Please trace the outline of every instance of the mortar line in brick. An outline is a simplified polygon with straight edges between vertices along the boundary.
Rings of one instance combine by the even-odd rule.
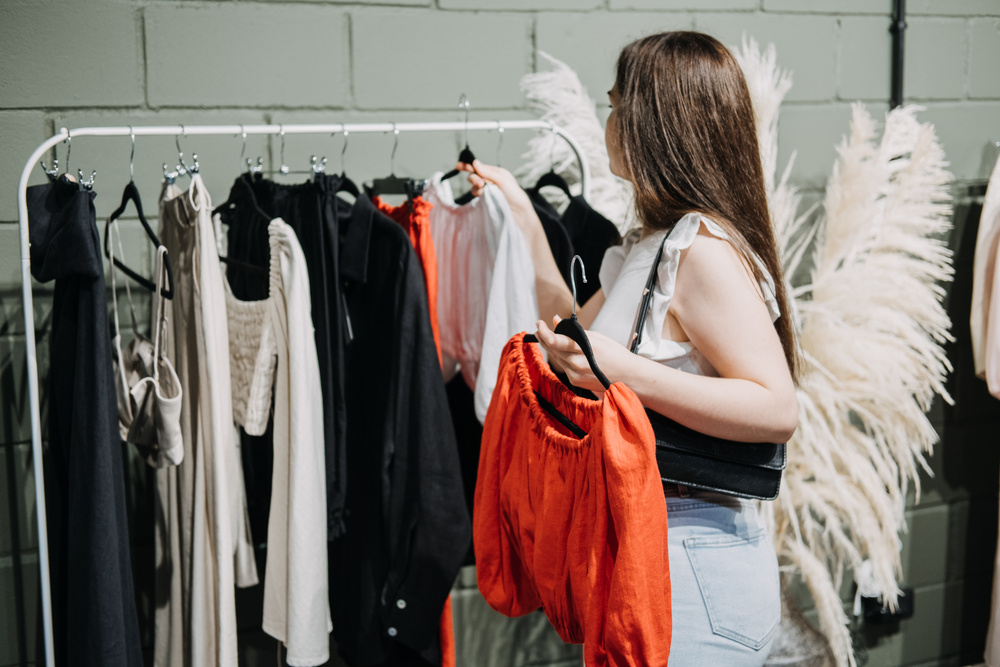
[[[972,18],[966,18],[966,43],[964,65],[963,99],[969,99],[971,96],[971,72],[972,50],[973,46],[972,39]]]
[[[653,14],[666,16],[682,14],[727,14],[744,15],[755,14],[758,10],[755,8],[731,9],[700,8],[688,9],[676,9],[660,10],[645,8],[624,8],[611,10],[615,13],[620,14],[634,13]],[[593,13],[591,12],[577,12],[580,13]]]
[[[274,137],[273,135],[267,135],[265,138],[267,166],[267,170],[273,173],[274,169],[273,141]],[[263,117],[265,124],[273,124],[274,120],[273,115],[268,112],[264,112]]]
[[[355,80],[354,57],[353,39],[354,27],[354,13],[348,12],[345,16],[345,28],[347,32],[347,65],[348,87],[348,108],[356,108]]]
[[[530,55],[531,59],[530,66],[533,73],[538,73],[538,54],[537,34],[538,32],[537,25],[538,20],[537,13],[532,17],[531,24],[531,33],[530,37],[531,51]]]
[[[46,117],[45,122],[45,132],[46,138],[51,136],[55,134],[55,120],[50,117]],[[51,162],[54,158],[56,147],[54,147],[49,151],[48,160]]]
[[[834,36],[834,58],[835,64],[834,68],[835,82],[834,99],[838,101],[842,101],[841,88],[843,82],[842,61],[843,47],[842,43],[843,35],[842,17],[838,16],[835,21]]]
[[[145,6],[139,8],[138,15],[139,26],[138,27],[139,38],[141,49],[141,57],[143,98],[146,108],[150,107],[149,99],[148,70],[148,62],[145,21]]]

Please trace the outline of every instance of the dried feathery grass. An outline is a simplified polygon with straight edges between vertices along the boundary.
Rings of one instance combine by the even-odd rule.
[[[802,577],[816,604],[820,625],[839,666],[855,665],[847,616],[839,593],[844,575],[869,560],[874,586],[892,609],[898,603],[900,566],[898,534],[906,528],[903,513],[909,483],[919,495],[919,467],[929,472],[925,457],[939,437],[925,415],[936,393],[951,401],[943,384],[950,367],[941,344],[950,339],[950,322],[940,302],[952,273],[950,252],[942,239],[951,224],[944,156],[931,125],[916,121],[917,106],[889,112],[880,139],[874,121],[861,104],[854,107],[850,135],[841,143],[818,220],[811,209],[797,215],[801,197],[789,182],[791,161],[775,184],[778,109],[791,81],[777,66],[772,45],[762,54],[751,39],[737,53],[753,95],[772,218],[786,276],[796,275],[808,259],[814,264],[807,284],[789,288],[799,348],[799,426],[788,446],[789,463],[777,502],[764,505],[780,559],[786,568]]]
[[[891,609],[897,605],[900,568],[898,534],[905,529],[904,506],[910,482],[919,496],[919,469],[930,472],[925,458],[939,438],[925,414],[936,394],[950,400],[943,382],[951,368],[941,345],[950,339],[950,322],[943,308],[944,284],[952,278],[951,253],[942,237],[950,229],[949,176],[933,126],[917,121],[915,106],[889,111],[881,138],[877,136],[876,123],[861,104],[854,105],[850,135],[841,143],[826,192],[822,217],[814,225],[819,231],[812,253],[811,281],[794,289],[801,356],[799,384],[800,425],[789,445],[789,463],[782,492],[773,507],[776,545],[780,554],[802,573],[820,612],[821,624],[839,665],[854,665],[844,612],[836,589],[847,568],[856,569],[869,559],[874,583]],[[807,568],[823,565],[832,574],[827,582],[806,575]],[[803,223],[800,218],[791,223],[785,238],[794,238]]]
[[[617,225],[622,232],[635,224],[630,183],[611,174],[604,136],[604,128],[598,118],[595,105],[574,71],[568,65],[540,50],[538,56],[550,66],[551,70],[524,75],[520,85],[530,106],[544,120],[563,128],[578,141],[587,158],[591,173],[589,202],[593,208]],[[562,175],[570,185],[575,195],[580,193],[580,169],[573,151],[567,143],[550,132],[540,132],[529,141],[528,150],[522,155],[523,163],[515,172],[520,182],[531,187],[545,173],[551,169]],[[564,202],[557,190],[551,194],[558,209]]]
[[[919,495],[919,469],[928,470],[925,456],[938,438],[925,414],[936,394],[950,400],[943,383],[950,366],[941,345],[950,339],[950,323],[941,303],[952,273],[950,253],[942,239],[950,226],[946,163],[932,126],[916,120],[917,106],[887,113],[882,139],[877,138],[876,123],[860,104],[854,107],[850,136],[840,145],[820,217],[814,207],[800,214],[801,196],[789,182],[792,160],[777,181],[777,121],[780,104],[791,85],[791,76],[777,67],[773,45],[762,53],[752,38],[733,51],[742,65],[754,102],[770,208],[786,278],[813,263],[807,284],[789,288],[793,324],[798,334],[800,427],[788,445],[788,464],[778,500],[762,504],[784,569],[801,577],[814,598],[822,630],[840,667],[856,665],[840,590],[845,575],[869,559],[873,581],[890,607],[897,605],[899,565],[898,533],[905,529],[904,504],[911,481]],[[570,67],[544,54],[553,71],[525,76],[522,86],[544,118],[567,128],[583,145],[592,170],[592,203],[612,220],[624,220],[630,199],[627,185],[609,173],[602,129],[589,98]],[[551,167],[551,137],[541,136],[533,140],[518,175],[531,182]],[[570,149],[556,147],[555,168],[578,180]]]

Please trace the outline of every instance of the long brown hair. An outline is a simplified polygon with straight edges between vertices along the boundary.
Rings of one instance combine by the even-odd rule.
[[[761,269],[751,257],[758,256],[774,280],[781,317],[774,322],[791,372],[796,375],[795,348],[786,292],[768,208],[752,103],[742,70],[727,48],[712,37],[698,32],[678,31],[651,35],[627,45],[618,57],[615,87],[621,101],[616,105],[617,131],[611,138],[618,146],[628,177],[635,187],[635,204],[639,219],[646,229],[668,229],[687,213],[700,212],[722,226],[758,281],[763,278]]]

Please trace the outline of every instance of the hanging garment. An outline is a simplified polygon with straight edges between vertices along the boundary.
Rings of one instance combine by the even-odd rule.
[[[267,430],[274,384],[274,461],[264,591],[263,630],[287,646],[286,663],[295,666],[322,665],[329,660],[329,636],[332,626],[329,606],[323,432],[322,394],[310,308],[309,280],[303,252],[292,229],[279,218],[269,223],[269,297],[259,301],[240,301],[225,282],[230,340],[230,365],[233,377],[233,415],[250,435],[261,435]]]
[[[155,468],[179,464],[183,458],[184,447],[180,426],[182,388],[172,364],[162,353],[161,343],[166,333],[165,300],[162,294],[166,282],[164,260],[167,248],[160,246],[157,250],[156,274],[157,279],[154,297],[153,342],[140,334],[130,288],[127,279],[125,283],[133,332],[133,338],[123,352],[118,304],[114,248],[115,242],[109,239],[108,244],[111,269],[114,324],[113,354],[121,440],[137,447],[145,456],[147,463]],[[108,234],[114,233],[120,252],[124,255],[120,237],[118,221],[114,219],[108,227]]]
[[[617,226],[597,211],[581,196],[573,196],[562,215],[561,221],[569,236],[575,254],[580,256],[588,270],[588,283],[577,282],[578,296],[579,303],[583,304],[602,287],[599,274],[605,253],[608,249],[621,243],[621,238]]]
[[[185,391],[180,421],[186,451],[181,465],[156,471],[158,492],[156,558],[157,594],[155,664],[163,667],[228,666],[237,664],[235,588],[258,584],[247,517],[238,439],[233,419],[229,355],[229,336],[224,286],[211,217],[211,201],[200,176],[195,174],[187,191],[165,183],[160,202],[160,237],[171,258],[175,279],[174,299],[167,305],[166,317],[173,327],[168,333],[166,349]]]
[[[491,607],[508,616],[522,616],[541,606],[563,641],[583,644],[587,666],[666,665],[671,641],[670,580],[668,561],[666,505],[654,455],[654,434],[640,402],[633,392],[619,382],[612,385],[598,402],[578,397],[561,384],[548,367],[538,346],[524,342],[520,333],[505,346],[497,389],[486,420],[475,500],[474,539],[479,587]],[[581,439],[570,434],[539,402],[543,399],[588,434]]]
[[[370,200],[362,196],[338,218],[339,274],[352,336],[345,338],[344,383],[346,387],[348,489],[343,536],[331,543],[330,586],[335,639],[342,654],[351,665],[441,664],[439,628],[444,605],[471,540],[470,520],[465,507],[455,441],[429,317],[424,279],[417,256],[401,226],[379,213]],[[323,178],[334,192],[339,186],[339,176]]]
[[[570,286],[571,266],[574,253],[572,243],[561,220],[558,212],[545,198],[538,189],[530,189],[526,191],[539,218],[555,263],[567,286]],[[581,280],[578,290],[583,284]]]
[[[578,303],[585,304],[602,286],[599,274],[606,250],[622,242],[616,225],[592,208],[582,196],[572,196],[561,216],[544,197],[536,187],[527,191],[534,207],[541,220],[558,267],[569,285],[569,266],[562,261],[571,262],[573,255],[579,255],[587,272],[588,282],[576,282]],[[549,229],[557,223],[568,244],[568,250],[562,250],[564,241]],[[568,253],[568,260],[560,260],[563,253]]]
[[[431,229],[439,264],[438,307],[442,350],[445,356],[456,360],[469,387],[475,390],[475,413],[480,422],[484,421],[496,381],[501,352],[507,340],[518,331],[533,329],[538,318],[534,270],[528,245],[499,188],[490,184],[485,187],[482,195],[466,205],[456,205],[450,184],[435,173],[424,195],[434,206],[431,212]]]
[[[407,233],[420,263],[424,276],[427,295],[430,321],[439,361],[442,362],[437,312],[437,261],[430,229],[429,213],[432,208],[432,204],[419,195],[399,206],[391,206],[377,196],[372,199],[378,211],[400,224]],[[450,596],[446,600],[441,620],[441,632],[440,637],[442,657],[441,667],[455,667],[455,650],[451,600]],[[463,461],[462,471],[463,485],[466,480]],[[471,502],[467,508],[471,517]]]
[[[1000,272],[997,268],[1000,261],[1000,159],[997,160],[990,178],[980,217],[973,268],[973,287],[970,323],[976,374],[986,380],[991,395],[1000,399]],[[987,667],[1000,667],[1000,540],[998,540],[994,566],[994,574],[991,598],[991,612],[984,656]]]
[[[106,289],[93,201],[95,194],[64,178],[27,189],[31,274],[43,284],[55,280],[50,337],[49,411],[48,445],[44,459],[44,468],[55,662],[59,665],[106,666],[139,666],[143,664],[133,586],[122,462],[107,315]]]
[[[437,262],[433,240],[431,233],[429,216],[433,206],[429,201],[418,195],[410,201],[399,206],[391,206],[376,196],[373,201],[379,211],[401,225],[408,234],[422,268],[426,284],[430,321],[439,358],[441,358],[440,338],[437,308],[437,293],[438,289]]]
[[[970,321],[975,369],[976,374],[987,381],[990,394],[1000,399],[1000,272],[997,268],[1000,257],[1000,159],[998,159],[990,178],[984,202],[977,236],[973,270],[973,291]]]
[[[344,403],[342,343],[346,324],[343,315],[343,300],[338,273],[339,254],[336,227],[337,209],[343,204],[328,179],[322,177],[300,184],[286,185],[263,179],[250,179],[257,205],[271,216],[282,219],[295,233],[305,258],[309,282],[312,316],[322,392],[323,439],[325,451],[325,467],[328,541],[336,539],[344,530],[343,512],[347,485],[346,462],[346,418]],[[268,224],[254,210],[253,204],[245,199],[244,188],[234,185],[231,195],[237,206],[220,214],[221,221],[229,226],[226,253],[230,257],[259,266],[267,266],[269,261],[269,241]],[[230,268],[228,275],[233,293],[238,299],[251,300],[265,299],[268,294],[268,282],[244,271]],[[272,444],[266,436],[255,441],[244,435],[245,446],[252,442],[255,450],[247,454],[256,470],[267,471]],[[250,493],[257,498],[271,498],[270,475],[257,474]],[[269,511],[265,502],[257,506],[255,526],[266,526]]]

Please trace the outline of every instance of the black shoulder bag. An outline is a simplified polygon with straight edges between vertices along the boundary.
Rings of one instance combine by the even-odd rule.
[[[786,465],[786,444],[748,443],[722,439],[695,431],[651,410],[646,410],[656,438],[656,459],[661,478],[665,482],[751,499],[772,500],[778,496],[782,472]],[[651,269],[636,318],[630,349],[633,354],[637,352],[643,327],[648,314],[662,256],[668,233],[662,242]]]

